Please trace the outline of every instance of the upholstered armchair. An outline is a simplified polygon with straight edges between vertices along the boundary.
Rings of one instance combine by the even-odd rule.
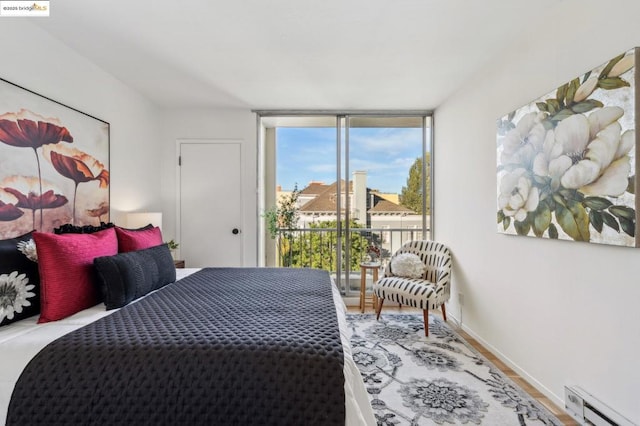
[[[450,251],[445,245],[437,242],[424,240],[406,242],[392,257],[385,268],[383,276],[374,284],[373,291],[378,299],[377,308],[377,319],[379,319],[382,306],[385,300],[418,308],[423,310],[425,334],[428,337],[428,310],[441,307],[444,321],[446,321],[446,312],[444,303],[449,300],[452,262]],[[394,258],[403,253],[411,253],[417,255],[424,263],[426,270],[421,278],[409,278],[394,275],[391,265]]]

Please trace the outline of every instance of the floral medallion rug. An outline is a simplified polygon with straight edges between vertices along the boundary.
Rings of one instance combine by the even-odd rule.
[[[353,350],[353,357],[364,379],[378,425],[390,426],[395,425],[470,424],[495,425],[561,425],[560,421],[473,348],[440,318],[430,316],[430,336],[425,338],[422,314],[383,314],[378,322],[373,314],[347,314],[347,322],[352,334],[350,339]]]

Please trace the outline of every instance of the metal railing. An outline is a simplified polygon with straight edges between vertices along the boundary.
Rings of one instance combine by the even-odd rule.
[[[429,239],[430,234],[428,230],[424,233],[421,229],[399,228],[356,228],[350,227],[348,237],[346,231],[342,229],[342,248],[343,252],[339,263],[337,258],[338,228],[320,228],[280,229],[274,243],[276,252],[274,264],[269,266],[292,267],[309,267],[323,269],[329,272],[344,295],[351,296],[359,293],[361,274],[360,263],[368,260],[367,248],[371,245],[377,246],[380,250],[380,260],[382,270],[392,255],[407,241],[422,239]],[[366,277],[367,289],[373,283]],[[347,256],[346,247],[348,238],[350,249]],[[348,261],[349,267],[346,267]]]
[[[338,270],[337,248],[338,228],[304,228],[302,229],[279,229],[276,239],[277,250],[276,259],[276,266],[287,267],[312,267],[326,270],[333,273]],[[380,260],[384,265],[391,255],[407,241],[429,238],[429,231],[424,232],[420,229],[396,228],[350,228],[348,237],[342,230],[342,243],[343,251],[340,261],[340,270],[359,271],[359,264],[367,259],[367,248],[371,245],[377,246],[381,252]],[[350,268],[346,268],[346,244],[347,238],[350,244],[349,257]]]

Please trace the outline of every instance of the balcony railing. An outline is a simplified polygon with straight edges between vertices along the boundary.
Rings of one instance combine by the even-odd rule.
[[[335,274],[338,269],[337,249],[338,243],[338,228],[305,228],[303,229],[280,229],[276,238],[277,253],[275,257],[277,266],[292,267],[310,267],[323,269]],[[380,261],[384,265],[395,251],[408,241],[429,238],[429,231],[424,232],[420,229],[396,228],[350,228],[347,236],[346,231],[342,229],[342,255],[340,261],[340,271],[346,271],[347,259],[350,266],[349,271],[360,271],[359,264],[367,260],[367,249],[371,244],[379,247],[381,252]],[[348,251],[346,241],[349,241],[351,247]]]
[[[342,255],[339,263],[337,258],[338,232],[337,228],[304,228],[302,229],[280,229],[271,248],[276,251],[270,266],[293,267],[309,267],[327,270],[336,281],[344,295],[353,295],[358,293],[360,286],[360,263],[368,259],[367,249],[371,244],[379,247],[381,252],[380,261],[383,269],[392,255],[407,241],[422,239],[429,239],[430,235],[428,229],[425,233],[421,229],[401,228],[350,228],[348,235],[343,228],[342,233]],[[372,283],[370,275],[366,278],[367,289],[371,287]],[[350,241],[350,250],[347,250],[346,241]]]

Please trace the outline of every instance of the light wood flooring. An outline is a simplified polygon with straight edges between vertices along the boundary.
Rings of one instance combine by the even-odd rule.
[[[459,327],[451,320],[446,322],[469,343],[473,347],[484,356],[507,376],[515,382],[533,398],[543,405],[550,411],[565,425],[579,425],[576,421],[569,416],[563,409],[558,406],[538,390],[521,377],[493,354],[485,348],[475,339]],[[420,310],[404,306],[405,307],[399,308],[395,306],[388,307],[384,306],[382,313],[384,316],[384,312],[411,313],[421,314]],[[348,312],[357,313],[361,310],[356,306],[348,306]],[[364,313],[375,313],[370,303],[368,303]],[[432,310],[429,314],[438,315],[442,318],[441,311]]]

